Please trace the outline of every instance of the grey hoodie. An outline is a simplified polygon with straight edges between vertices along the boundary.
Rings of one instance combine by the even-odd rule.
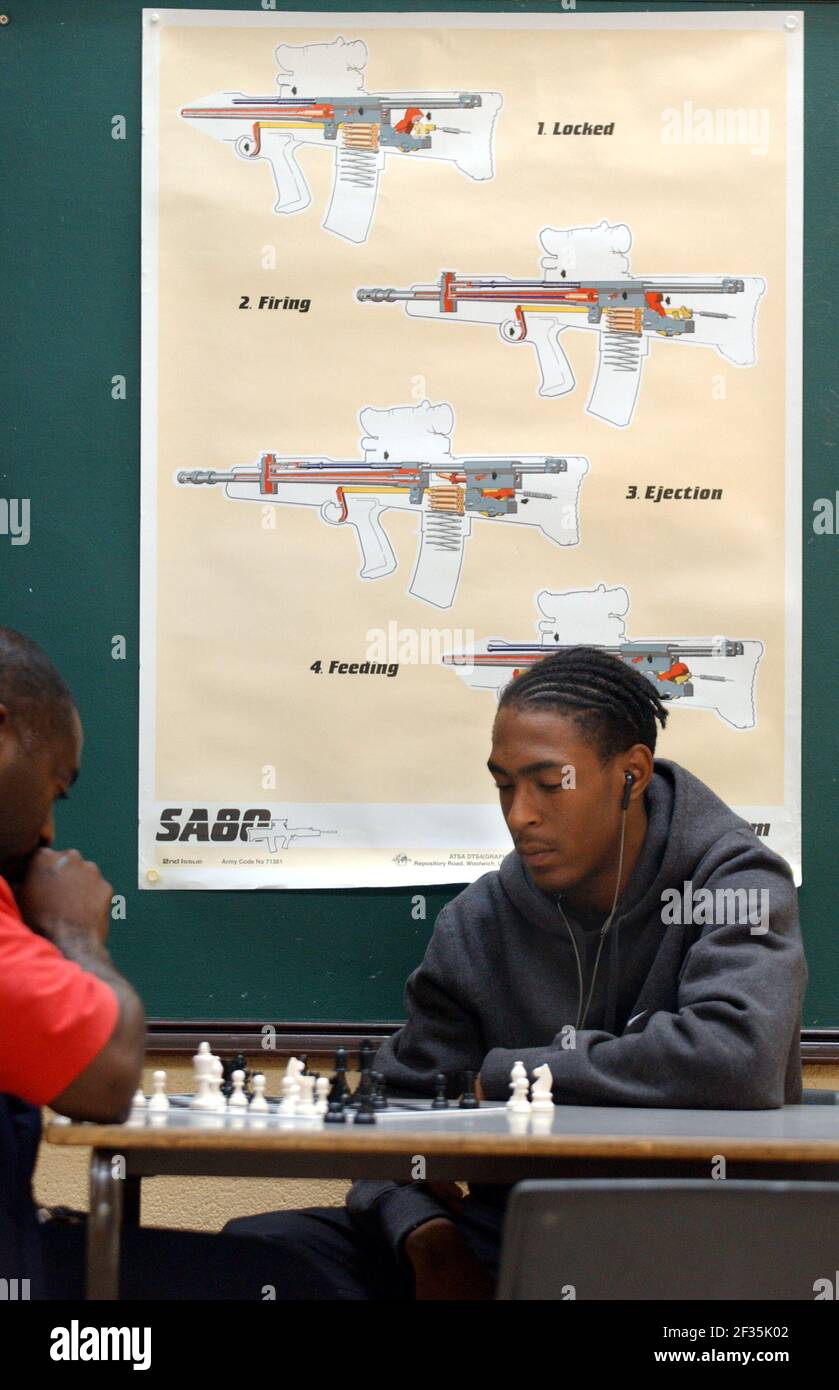
[[[378,1050],[376,1065],[394,1094],[433,1094],[435,1073],[446,1072],[456,1094],[464,1069],[479,1072],[487,1099],[507,1100],[511,1067],[520,1059],[529,1071],[547,1061],[553,1076],[557,1104],[743,1109],[774,1108],[801,1100],[800,1030],[802,1001],[807,978],[793,880],[786,862],[762,845],[749,826],[693,775],[673,762],[657,759],[646,801],[649,823],[644,845],[604,943],[585,1027],[574,1033],[579,1003],[578,970],[570,932],[578,945],[586,998],[604,917],[588,920],[557,909],[557,898],[538,889],[516,851],[453,899],[439,914],[424,960],[406,984],[407,1023]],[[348,1195],[348,1208],[356,1221],[397,1247],[408,1230],[445,1211],[421,1184],[358,1182]],[[737,899],[721,890],[746,890]]]

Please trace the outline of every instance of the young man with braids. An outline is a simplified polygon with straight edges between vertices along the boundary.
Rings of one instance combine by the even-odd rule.
[[[515,847],[499,868],[473,883],[440,912],[425,958],[407,983],[407,1023],[382,1045],[375,1064],[394,1093],[433,1094],[436,1073],[479,1072],[481,1093],[491,1100],[506,1100],[512,1064],[550,1065],[557,1104],[744,1109],[774,1108],[801,1100],[799,1028],[806,973],[791,872],[709,788],[679,765],[654,757],[658,724],[664,727],[668,714],[651,681],[599,649],[580,647],[552,654],[505,687],[495,719],[489,765]],[[464,1201],[451,1185],[365,1181],[353,1184],[345,1211],[322,1210],[249,1219],[231,1228],[269,1236],[310,1259],[313,1291],[332,1298],[471,1298],[492,1296],[507,1191],[473,1186]],[[721,909],[708,914],[673,911],[673,902],[705,888]],[[760,914],[741,910],[746,901],[761,904]]]

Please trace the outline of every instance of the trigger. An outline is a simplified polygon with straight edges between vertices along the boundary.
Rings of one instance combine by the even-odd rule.
[[[508,320],[501,327],[501,334],[504,339],[510,341],[524,341],[527,337],[527,326],[524,311],[521,305],[516,305],[514,310],[515,320]]]

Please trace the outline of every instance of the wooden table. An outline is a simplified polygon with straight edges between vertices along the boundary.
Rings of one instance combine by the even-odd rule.
[[[510,1116],[504,1107],[485,1104],[478,1110],[407,1113],[393,1110],[379,1115],[375,1125],[326,1125],[317,1119],[198,1113],[176,1108],[159,1115],[137,1110],[124,1125],[72,1123],[56,1118],[46,1127],[46,1140],[54,1145],[91,1146],[90,1199],[87,1245],[87,1297],[117,1299],[122,1225],[139,1224],[141,1180],[154,1175],[416,1179],[416,1158],[422,1157],[427,1180],[451,1179],[487,1183],[515,1183],[526,1178],[674,1176],[709,1178],[725,1159],[727,1177],[839,1181],[839,1106],[801,1105],[768,1111],[708,1111],[559,1106],[548,1120]]]

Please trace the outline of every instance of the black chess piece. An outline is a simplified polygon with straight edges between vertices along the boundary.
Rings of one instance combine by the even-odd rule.
[[[474,1087],[476,1073],[473,1071],[464,1071],[464,1090],[459,1102],[459,1108],[464,1109],[475,1109],[479,1108],[479,1102],[475,1094]]]
[[[221,1093],[228,1100],[233,1091],[232,1074],[235,1068],[233,1059],[222,1059],[223,1080],[220,1087]]]
[[[384,1075],[380,1072],[373,1072],[373,1108],[377,1111],[387,1110],[389,1106],[386,1092]]]
[[[364,1124],[368,1125],[376,1123],[376,1115],[374,1105],[374,1098],[372,1090],[361,1096],[360,1103],[355,1115],[355,1124]]]
[[[374,1084],[372,1066],[375,1054],[372,1044],[369,1040],[364,1040],[361,1045],[359,1053],[359,1064],[360,1078],[358,1086],[346,1103],[356,1110],[367,1097],[372,1098],[374,1091]]]
[[[340,1100],[336,1099],[331,1099],[328,1103],[327,1113],[324,1118],[324,1123],[339,1124],[346,1124],[346,1115],[344,1107]]]
[[[342,1107],[347,1103],[350,1097],[350,1093],[346,1078],[347,1068],[347,1053],[345,1048],[337,1048],[335,1055],[335,1070],[328,1099],[331,1104],[334,1100]]]
[[[431,1105],[431,1109],[436,1110],[448,1109],[448,1102],[446,1094],[447,1085],[444,1073],[437,1073],[435,1079],[435,1085],[436,1089],[434,1098]]]

